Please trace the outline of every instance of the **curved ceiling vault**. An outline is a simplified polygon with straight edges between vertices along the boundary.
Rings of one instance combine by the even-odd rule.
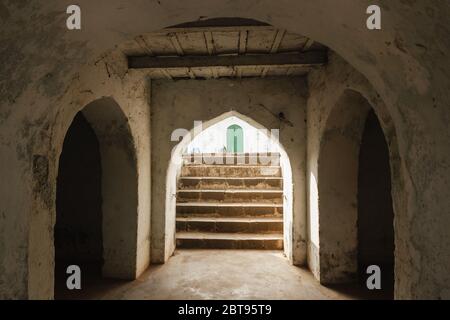
[[[311,69],[327,63],[327,48],[321,44],[304,36],[252,20],[240,19],[213,19],[199,23],[190,23],[167,28],[159,31],[139,36],[120,45],[118,49],[127,56],[129,68],[136,69],[145,69],[149,77],[154,79],[207,78],[231,77],[236,78],[249,77],[302,76],[308,73]]]

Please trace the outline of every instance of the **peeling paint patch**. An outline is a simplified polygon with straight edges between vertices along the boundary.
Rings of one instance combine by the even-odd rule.
[[[43,202],[47,208],[51,208],[52,204],[51,197],[51,188],[48,181],[49,169],[49,165],[47,157],[40,155],[33,155],[33,167],[34,187],[33,191],[40,196]]]

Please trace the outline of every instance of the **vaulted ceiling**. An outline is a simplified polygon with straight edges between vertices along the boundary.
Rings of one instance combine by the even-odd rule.
[[[312,68],[325,64],[327,59],[327,47],[303,36],[272,27],[260,26],[237,26],[168,28],[161,31],[140,36],[118,47],[128,58],[129,68],[145,69],[150,78],[158,79],[197,78],[244,77],[295,76],[306,75]]]

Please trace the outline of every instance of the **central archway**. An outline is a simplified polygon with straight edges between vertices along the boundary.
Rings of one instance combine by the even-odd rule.
[[[295,265],[304,265],[306,261],[306,236],[305,168],[305,136],[306,132],[305,117],[306,100],[305,91],[305,79],[300,77],[284,77],[276,80],[248,78],[237,81],[232,79],[206,80],[202,81],[186,80],[173,81],[159,80],[152,82],[152,102],[153,110],[151,122],[152,136],[152,178],[151,259],[152,263],[165,263],[175,250],[176,210],[176,179],[181,163],[174,165],[173,154],[181,155],[183,146],[188,143],[187,138],[181,145],[179,140],[189,134],[194,138],[200,127],[194,122],[201,121],[203,130],[212,124],[234,115],[257,129],[278,129],[280,143],[289,157],[292,171],[293,196],[291,201],[284,201],[292,205],[293,216],[286,215],[284,226],[285,246],[288,259]],[[288,208],[284,208],[287,213],[292,211]],[[286,187],[290,184],[285,182]]]
[[[191,130],[186,132],[181,141],[173,149],[171,155],[171,159],[168,167],[166,181],[166,221],[169,223],[167,231],[169,232],[167,246],[172,253],[175,248],[175,234],[176,226],[175,222],[176,210],[176,198],[173,196],[177,191],[178,180],[183,163],[183,155],[188,145],[202,132],[212,126],[231,117],[235,117],[247,123],[251,126],[264,132],[271,132],[263,126],[252,119],[235,111],[230,111],[201,124],[201,128],[195,127]],[[293,223],[293,191],[292,170],[288,154],[279,141],[278,136],[270,134],[266,135],[270,142],[278,146],[280,154],[280,165],[282,173],[283,183],[283,219],[284,251],[287,257],[293,257],[293,251],[292,240],[294,230],[292,229]],[[178,138],[175,134],[174,138]]]

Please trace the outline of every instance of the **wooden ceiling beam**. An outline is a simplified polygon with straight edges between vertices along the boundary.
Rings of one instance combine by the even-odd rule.
[[[284,36],[286,31],[283,29],[279,30],[277,30],[270,52],[271,53],[277,53]]]
[[[145,40],[143,36],[139,36],[135,38],[136,43],[149,55],[152,56],[154,56],[154,54],[152,50],[148,44]]]
[[[315,41],[312,39],[308,39],[305,44],[303,48],[302,47],[302,51],[306,51],[310,49],[314,43]]]
[[[170,38],[171,42],[174,47],[176,51],[179,56],[183,56],[184,54],[184,52],[179,41],[176,33],[172,33],[171,35],[170,33]]]
[[[312,51],[292,54],[267,54],[231,56],[191,56],[169,57],[137,56],[132,56],[128,57],[128,62],[129,68],[136,69],[150,69],[173,68],[217,67],[252,66],[307,66],[322,65],[327,62],[327,53],[323,51]]]
[[[239,34],[238,51],[240,55],[241,55],[245,54],[247,50],[248,32],[247,30],[241,30]]]
[[[213,37],[212,32],[208,31],[206,32],[204,32],[203,35],[205,39],[205,42],[207,50],[209,54],[210,55],[214,55],[216,50],[215,51],[214,41]]]

